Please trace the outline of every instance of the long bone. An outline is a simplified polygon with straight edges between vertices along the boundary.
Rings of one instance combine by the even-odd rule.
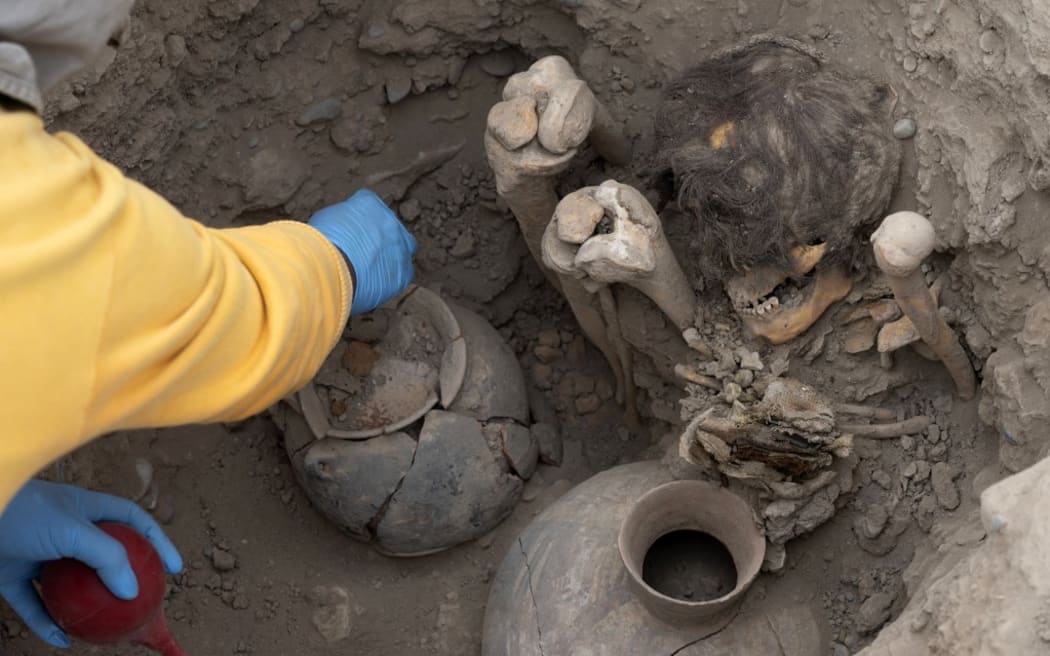
[[[553,269],[571,275],[585,275],[590,279],[604,284],[620,283],[632,286],[654,301],[682,333],[693,325],[696,314],[695,294],[667,241],[660,218],[642,194],[632,187],[610,180],[597,187],[584,188],[569,195],[560,203],[544,235],[543,254],[545,263]],[[609,226],[607,232],[599,226],[607,222]]]
[[[504,101],[496,104],[489,113],[485,141],[486,152],[496,179],[497,191],[515,216],[530,252],[554,287],[565,296],[585,335],[605,356],[617,380],[617,399],[623,402],[627,383],[620,357],[608,333],[606,322],[591,296],[578,280],[558,275],[542,266],[541,240],[558,204],[553,178],[565,170],[576,154],[576,149],[589,137],[598,153],[614,164],[626,164],[630,158],[630,145],[605,109],[579,79],[565,59],[553,56],[538,60],[528,71],[512,76],[504,90]]]
[[[965,400],[972,399],[976,392],[976,377],[971,363],[956,336],[939,313],[938,305],[926,284],[920,267],[924,259],[932,253],[935,242],[935,233],[932,225],[925,217],[913,212],[899,212],[887,216],[871,238],[877,264],[887,278],[898,304],[912,322],[920,337],[941,360],[954,380],[959,396]]]

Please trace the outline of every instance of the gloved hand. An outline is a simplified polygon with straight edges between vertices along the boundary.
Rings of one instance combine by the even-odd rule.
[[[356,285],[350,314],[355,315],[369,312],[404,290],[412,281],[414,274],[412,259],[417,249],[416,240],[404,227],[390,208],[373,191],[361,190],[345,201],[320,210],[310,219],[309,224],[330,240],[347,258],[353,270]]]
[[[95,526],[93,522],[110,521],[126,524],[146,537],[158,552],[167,571],[173,575],[182,569],[182,560],[177,550],[151,516],[131,501],[71,486],[34,480],[21,489],[0,517],[0,594],[22,618],[30,629],[51,645],[58,647],[69,647],[69,637],[52,621],[33,585],[46,561],[71,558],[81,561],[93,568],[110,591],[120,599],[134,599],[138,594],[138,583],[122,545]]]

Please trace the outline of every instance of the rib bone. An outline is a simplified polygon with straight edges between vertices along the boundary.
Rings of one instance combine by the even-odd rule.
[[[887,217],[871,237],[878,266],[886,276],[900,307],[911,320],[919,335],[945,365],[955,382],[959,396],[964,399],[972,399],[976,392],[976,378],[972,365],[957,338],[938,311],[938,305],[926,285],[920,266],[922,262],[933,250],[935,239],[933,227],[925,217],[913,212],[898,212]]]

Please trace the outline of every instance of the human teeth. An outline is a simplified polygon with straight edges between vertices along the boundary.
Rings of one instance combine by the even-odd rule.
[[[760,306],[756,310],[758,315],[764,315],[766,312],[766,307],[764,304]]]
[[[780,306],[780,302],[778,297],[775,296],[771,298],[770,303],[773,308],[777,308]]]

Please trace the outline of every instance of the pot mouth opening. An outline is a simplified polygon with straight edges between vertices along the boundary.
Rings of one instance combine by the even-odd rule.
[[[710,603],[725,599],[736,592],[740,582],[736,564],[728,547],[714,535],[699,529],[680,528],[663,533],[647,549],[642,560],[642,582],[654,593],[674,601],[685,603]]]

